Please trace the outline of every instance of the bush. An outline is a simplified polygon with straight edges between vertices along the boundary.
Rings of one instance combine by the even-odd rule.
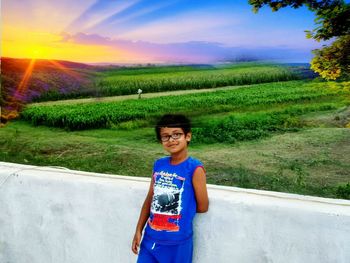
[[[340,198],[346,199],[350,199],[350,183],[345,184],[347,185],[342,185],[338,186],[336,193],[337,197]]]

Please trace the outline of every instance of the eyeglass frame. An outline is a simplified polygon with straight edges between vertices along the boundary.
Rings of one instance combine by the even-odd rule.
[[[177,132],[179,133],[174,133],[170,135],[161,135],[160,137],[160,141],[163,142],[168,142],[170,139],[171,138],[174,140],[179,140],[182,136],[183,135],[185,134],[183,133],[181,133]],[[167,140],[164,140],[165,139]]]

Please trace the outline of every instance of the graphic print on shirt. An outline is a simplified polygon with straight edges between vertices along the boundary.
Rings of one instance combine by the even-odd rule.
[[[179,222],[181,218],[181,198],[184,187],[185,178],[179,176],[175,173],[169,173],[163,171],[159,172],[155,172],[153,175],[155,183],[154,184],[154,193],[151,208],[151,216],[148,222],[151,228],[158,231],[168,231],[175,232],[179,231]]]

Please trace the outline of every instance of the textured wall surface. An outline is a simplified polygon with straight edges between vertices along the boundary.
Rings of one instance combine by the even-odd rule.
[[[131,242],[141,207],[149,185],[149,179],[121,176],[113,176],[53,168],[13,164],[0,162],[0,263],[113,263],[121,263],[136,262],[136,257],[131,251]],[[350,262],[350,201],[305,196],[263,191],[208,185],[210,204],[209,213],[196,215],[195,222],[195,243],[194,262],[200,263],[213,262],[217,263],[226,262],[250,263],[269,262],[316,262]]]

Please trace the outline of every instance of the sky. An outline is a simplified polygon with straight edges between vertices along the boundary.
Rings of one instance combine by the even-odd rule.
[[[66,60],[87,63],[210,63],[243,60],[265,60],[285,62],[309,62],[312,57],[311,49],[319,48],[323,44],[307,38],[304,31],[315,28],[313,13],[305,8],[294,9],[288,8],[273,12],[268,8],[262,8],[258,13],[254,13],[247,0],[166,0],[59,0],[1,0],[2,35],[1,56],[17,58],[33,58]]]

